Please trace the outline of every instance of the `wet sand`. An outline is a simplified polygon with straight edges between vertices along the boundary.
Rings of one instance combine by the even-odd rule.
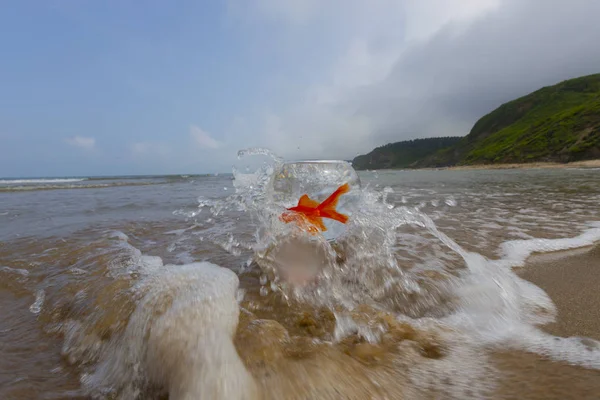
[[[524,268],[520,268],[517,272],[520,276],[542,288],[550,297],[556,305],[558,313],[556,321],[542,328],[553,335],[565,337],[584,336],[600,340],[600,244],[593,247],[567,252],[561,252],[532,256]]]
[[[557,307],[558,314],[555,322],[546,325],[541,328],[553,335],[565,337],[584,336],[600,340],[600,297],[597,290],[600,285],[600,244],[594,247],[532,256],[525,267],[515,270],[520,276],[545,290]],[[550,360],[535,354],[519,351],[510,352],[498,352],[493,355],[494,365],[499,370],[501,378],[494,397],[501,399],[600,399],[600,371],[584,368]]]
[[[545,169],[555,169],[578,168],[600,168],[600,159],[595,160],[578,161],[567,163],[540,162],[524,163],[498,164],[487,164],[469,165],[448,167],[439,169],[456,170],[470,170],[491,169],[495,170],[500,169],[526,169],[530,168]]]
[[[494,367],[498,370],[498,382],[492,398],[500,400],[596,400],[600,398],[600,371],[567,364],[550,360],[536,354],[519,351],[494,353],[492,358]]]

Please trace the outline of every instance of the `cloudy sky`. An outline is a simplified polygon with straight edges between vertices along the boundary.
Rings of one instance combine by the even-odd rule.
[[[137,1],[25,0],[2,3],[0,46],[0,176],[42,176],[228,172],[240,148],[266,146],[287,159],[322,158],[351,158],[384,143],[420,137],[466,135],[476,120],[505,101],[568,78],[600,72],[600,0],[259,0]]]

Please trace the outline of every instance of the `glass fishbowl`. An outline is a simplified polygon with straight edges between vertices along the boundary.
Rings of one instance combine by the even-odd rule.
[[[319,203],[323,201],[342,185],[348,184],[350,188],[348,192],[340,196],[336,210],[340,213],[347,215],[349,219],[346,224],[327,218],[323,218],[323,222],[326,228],[322,233],[327,240],[334,240],[346,231],[347,224],[351,222],[353,212],[357,207],[361,187],[360,178],[349,162],[338,160],[315,160],[313,161],[299,161],[283,163],[273,176],[272,183],[272,201],[287,208],[297,206],[300,197],[306,194],[313,200]]]

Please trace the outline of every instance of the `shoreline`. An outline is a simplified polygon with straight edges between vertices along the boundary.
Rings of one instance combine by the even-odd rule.
[[[480,164],[476,165],[456,166],[439,168],[436,169],[452,170],[484,170],[507,169],[558,169],[581,168],[583,169],[588,168],[600,168],[600,159],[589,160],[566,163],[541,162],[525,163],[494,164]],[[437,168],[427,168],[430,169],[435,169]]]
[[[498,170],[521,169],[569,169],[573,168],[582,169],[593,169],[600,168],[600,159],[596,159],[592,160],[578,161],[566,163],[546,162],[517,163],[497,164],[484,164],[468,165],[444,167],[408,168],[393,168],[371,169],[362,169],[356,171],[410,171],[408,170],[423,171],[450,170],[450,171],[473,170]]]
[[[555,336],[568,337],[578,336],[600,340],[600,296],[598,296],[598,288],[600,281],[600,243],[596,244],[588,247],[552,253],[538,254],[530,257],[524,267],[515,268],[515,272],[522,278],[531,282],[545,291],[556,306],[557,314],[555,321],[539,328]]]
[[[597,294],[597,288],[600,281],[600,242],[590,246],[569,250],[546,253],[538,253],[529,257],[524,266],[513,269],[519,276],[544,290],[556,306],[557,314],[554,322],[539,326],[540,329],[552,335],[563,337],[586,337],[600,341],[600,298]],[[542,355],[520,350],[509,351],[501,350],[492,353],[493,366],[499,371],[499,382],[491,398],[498,399],[551,400],[577,399],[596,400],[600,391],[600,371],[546,358]]]

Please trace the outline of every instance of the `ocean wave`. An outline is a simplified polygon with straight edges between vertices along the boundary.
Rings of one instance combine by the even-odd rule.
[[[0,184],[4,185],[9,184],[34,184],[55,183],[66,183],[79,182],[89,179],[87,178],[50,178],[46,179],[42,178],[40,179],[0,179]]]
[[[552,239],[543,239],[537,238],[507,241],[502,244],[500,249],[504,257],[497,263],[506,267],[516,267],[523,266],[528,257],[535,253],[546,253],[581,248],[594,245],[600,241],[600,221],[592,221],[588,223],[589,228],[579,235],[575,237]]]
[[[145,186],[163,184],[166,182],[137,182],[119,183],[115,182],[115,183],[100,184],[58,185],[39,185],[17,186],[8,186],[0,187],[0,193],[5,192],[20,192],[27,191],[73,189],[93,189],[113,187],[134,186]]]
[[[157,179],[168,181],[185,181],[191,178],[201,178],[210,177],[214,174],[183,174],[179,175],[133,175],[111,176],[97,176],[86,178],[91,181],[98,180],[108,180],[112,181],[119,180],[159,180]]]

